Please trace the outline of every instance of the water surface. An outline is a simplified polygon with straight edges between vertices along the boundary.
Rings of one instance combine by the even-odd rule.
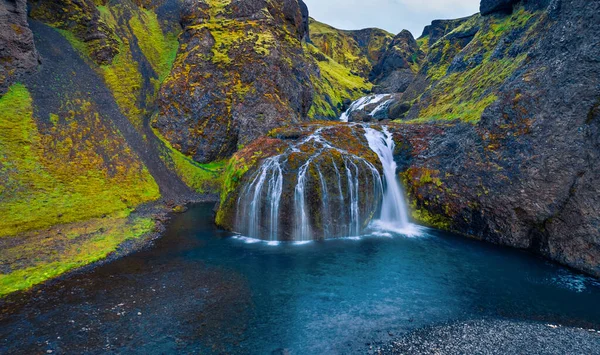
[[[600,329],[600,286],[596,281],[526,253],[430,230],[420,237],[408,237],[385,233],[363,238],[310,243],[301,245],[252,243],[217,229],[212,223],[212,205],[204,204],[174,218],[165,235],[150,249],[51,284],[32,294],[20,296],[0,305],[0,353],[83,353],[122,352],[152,354],[172,352],[266,354],[286,350],[293,354],[320,353],[362,353],[374,342],[381,342],[417,327],[448,321],[500,317]]]

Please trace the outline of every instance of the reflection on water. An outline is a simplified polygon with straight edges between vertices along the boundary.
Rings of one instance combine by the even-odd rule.
[[[592,279],[576,274],[523,252],[498,247],[430,230],[421,230],[420,236],[410,238],[380,230],[359,238],[307,243],[302,245],[257,243],[216,229],[212,223],[212,205],[201,205],[174,219],[166,234],[153,248],[47,286],[37,293],[13,298],[1,305],[0,326],[0,353],[38,353],[50,350],[61,353],[104,352],[163,353],[172,352],[265,354],[282,348],[294,354],[364,351],[366,343],[389,340],[390,336],[425,325],[446,321],[499,316],[600,329],[600,285]]]

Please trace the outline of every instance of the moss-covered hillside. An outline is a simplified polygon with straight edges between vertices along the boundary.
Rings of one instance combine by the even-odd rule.
[[[381,56],[391,42],[394,36],[386,31],[379,29],[367,29],[352,31],[340,30],[311,18],[310,23],[310,40],[321,52],[338,63],[350,69],[353,73],[363,77],[368,78],[373,66],[378,62]]]
[[[167,2],[142,7],[130,1],[113,1],[109,3],[64,0],[53,2],[31,2],[30,30],[43,65],[28,75],[21,74],[0,99],[0,212],[4,216],[0,222],[0,258],[5,266],[0,272],[0,294],[27,287],[112,253],[125,239],[138,237],[154,230],[156,226],[148,209],[138,207],[162,199],[172,206],[195,197],[194,192],[216,193],[220,188],[221,163],[201,166],[176,151],[153,133],[148,123],[155,108],[156,92],[171,69],[178,46],[179,25],[165,9]],[[40,239],[49,249],[33,257]],[[13,25],[9,31],[24,31]],[[178,0],[169,4],[178,6]]]

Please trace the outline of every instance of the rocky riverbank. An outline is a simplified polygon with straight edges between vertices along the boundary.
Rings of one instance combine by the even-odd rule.
[[[504,320],[474,320],[422,328],[396,339],[385,345],[373,346],[366,352],[370,354],[411,354],[415,355],[428,354],[443,354],[447,355],[464,354],[560,354],[584,355],[600,354],[600,330],[567,327],[546,323],[535,323],[522,321]]]

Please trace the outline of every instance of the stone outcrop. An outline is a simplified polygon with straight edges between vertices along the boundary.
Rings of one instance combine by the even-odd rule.
[[[39,61],[39,57],[34,44],[33,35],[27,23],[27,7],[26,0],[0,0],[0,96],[4,94],[11,85],[25,74],[33,72],[37,67]]]
[[[389,93],[404,92],[413,80],[425,55],[410,32],[405,29],[395,37],[373,68],[369,76],[370,80],[377,84],[376,91],[382,93]]]
[[[303,51],[302,42],[306,35],[305,16],[297,0],[278,2],[262,0],[235,0],[225,5],[221,2],[187,1],[183,17],[184,31],[180,38],[181,46],[173,69],[162,87],[159,98],[159,114],[153,124],[172,145],[183,153],[202,163],[229,157],[241,145],[245,145],[274,128],[287,124],[299,123],[306,118],[313,101],[313,88],[311,82],[311,73],[319,74],[313,61],[308,59]]]
[[[397,144],[396,159],[414,212],[412,217],[421,223],[500,244],[529,250],[593,275],[600,276],[600,183],[600,120],[600,47],[595,44],[600,33],[600,2],[576,1],[552,1],[545,6],[543,2],[528,1],[514,4],[511,13],[498,12],[491,16],[475,16],[465,19],[435,42],[421,45],[426,55],[413,82],[389,109],[402,113],[406,123],[388,126],[394,133]],[[427,38],[436,32],[430,27]]]
[[[449,120],[449,125],[429,124],[433,127],[415,132],[411,124],[398,126],[399,146],[410,147],[403,154],[403,174],[415,211],[415,218],[435,226],[497,243],[530,250],[596,276],[600,275],[600,214],[596,207],[600,204],[598,150],[598,104],[600,96],[600,52],[594,41],[600,32],[600,3],[580,0],[568,2],[555,1],[540,10],[541,2],[516,3],[511,14],[500,12],[495,16],[474,17],[433,43],[420,71],[421,81],[416,80],[393,108],[401,107],[402,117],[424,121]]]
[[[369,147],[364,128],[356,125],[330,124],[308,124],[273,130],[268,136],[258,139],[233,156],[228,169],[226,190],[223,194],[216,222],[226,229],[242,233],[246,236],[268,240],[295,241],[306,241],[358,235],[378,213],[383,191],[379,173],[382,169],[378,156]]]

